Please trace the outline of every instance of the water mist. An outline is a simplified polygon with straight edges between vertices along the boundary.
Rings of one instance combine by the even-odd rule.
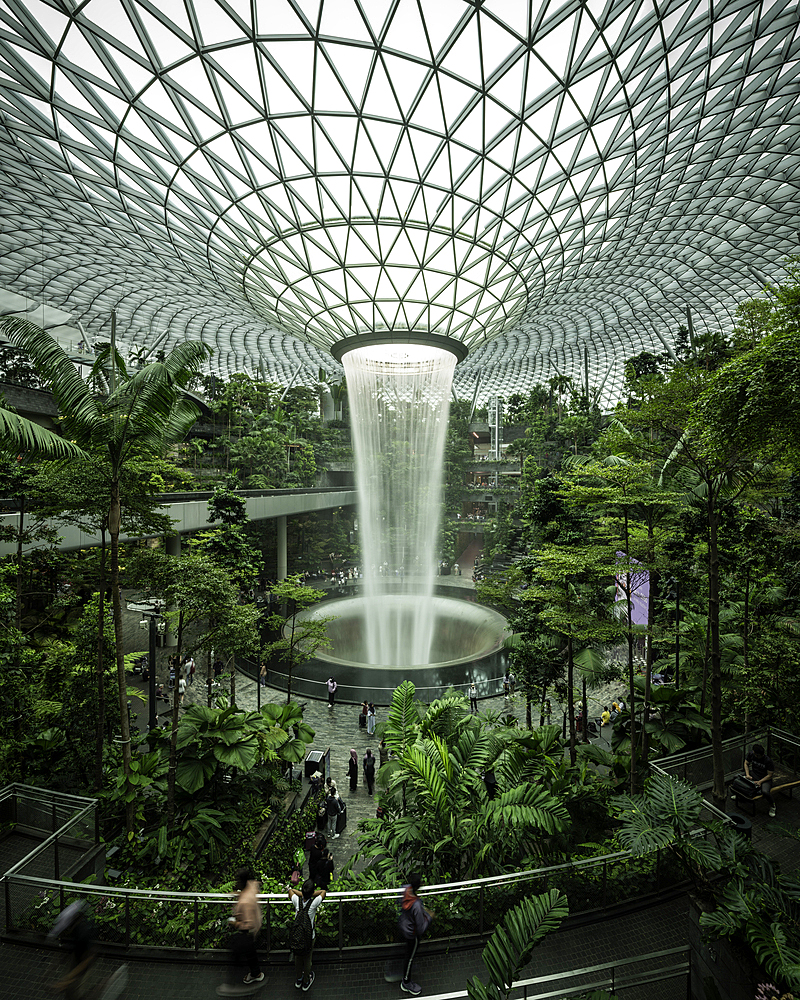
[[[359,524],[364,591],[364,628],[367,663],[396,666],[429,664],[435,619],[433,594],[437,571],[438,535],[442,508],[444,447],[448,421],[451,386],[456,359],[451,352],[428,346],[385,345],[352,349],[343,356],[354,441],[357,485],[359,492]]]

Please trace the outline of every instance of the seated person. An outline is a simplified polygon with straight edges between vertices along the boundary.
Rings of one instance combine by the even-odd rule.
[[[751,751],[745,756],[744,768],[746,776],[758,786],[758,793],[762,794],[769,804],[769,816],[773,818],[776,814],[775,802],[770,793],[773,784],[774,766],[773,760],[766,755],[764,747],[760,744],[754,744]]]
[[[605,726],[609,724],[611,720],[611,716],[609,710],[607,706],[605,706],[601,715],[601,725]]]

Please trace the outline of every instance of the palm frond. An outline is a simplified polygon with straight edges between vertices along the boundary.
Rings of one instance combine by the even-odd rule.
[[[36,459],[48,459],[53,460],[86,457],[86,453],[74,443],[66,440],[53,432],[7,409],[0,407],[0,453],[10,458],[14,458],[21,454]]]
[[[502,925],[494,931],[484,949],[482,956],[493,984],[503,991],[509,988],[520,971],[529,961],[534,947],[550,932],[556,930],[568,915],[568,901],[556,888],[540,895],[526,898],[506,914]]]
[[[384,738],[389,749],[401,754],[406,746],[415,740],[420,720],[420,716],[415,699],[415,687],[411,681],[403,681],[393,692],[391,702],[384,726]]]
[[[33,362],[38,372],[50,382],[53,395],[59,407],[62,422],[66,430],[79,444],[88,443],[87,436],[88,430],[98,419],[99,409],[89,387],[79,373],[75,365],[53,337],[31,322],[17,317],[0,317],[0,333],[5,334],[11,342],[24,351]]]

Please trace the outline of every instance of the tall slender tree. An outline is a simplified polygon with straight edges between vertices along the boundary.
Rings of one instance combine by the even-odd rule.
[[[120,488],[123,470],[133,455],[144,453],[162,454],[168,444],[182,439],[199,415],[199,406],[182,391],[212,351],[200,342],[185,342],[177,345],[163,361],[151,363],[129,377],[121,357],[111,347],[97,359],[94,372],[109,370],[109,393],[104,396],[96,395],[70,358],[51,336],[29,321],[13,317],[0,318],[0,332],[31,358],[37,370],[50,384],[59,409],[61,430],[81,449],[98,452],[108,463],[110,498],[107,522],[110,545],[110,568],[112,603],[115,633],[120,715],[120,740],[125,778],[130,779],[132,755],[127,705],[119,573],[119,540],[123,499]],[[135,812],[134,802],[127,801],[126,822],[128,835],[132,836]]]

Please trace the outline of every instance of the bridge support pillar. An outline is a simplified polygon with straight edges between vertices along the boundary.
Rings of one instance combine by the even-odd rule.
[[[288,566],[287,547],[287,519],[286,515],[276,517],[277,529],[277,582],[281,582],[286,579]]]

